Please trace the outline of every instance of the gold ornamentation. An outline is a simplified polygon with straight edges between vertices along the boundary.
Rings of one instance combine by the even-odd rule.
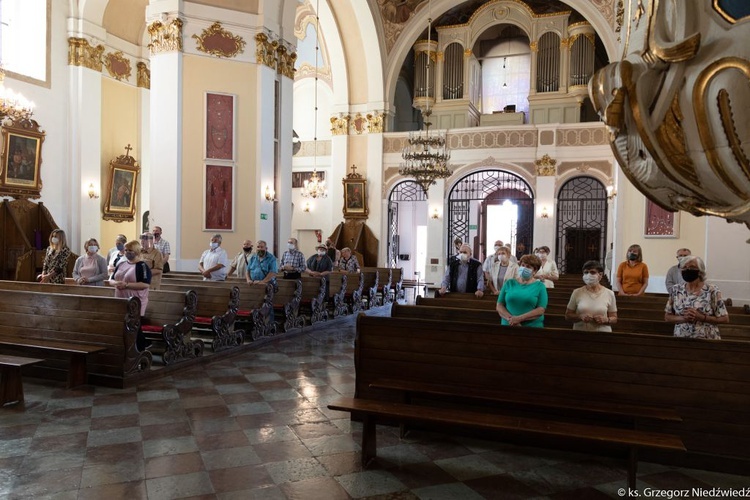
[[[538,52],[538,41],[531,41],[529,45],[531,51],[534,52]]]
[[[276,70],[277,61],[276,56],[276,49],[279,45],[278,41],[271,41],[266,33],[259,33],[255,36],[256,44],[256,62],[267,66]]]
[[[201,35],[192,34],[192,38],[196,39],[196,49],[201,52],[219,57],[232,58],[243,52],[246,42],[242,37],[234,35],[222,27],[221,23],[217,21],[212,24],[209,28],[203,30]]]
[[[108,53],[105,58],[105,66],[110,75],[119,81],[123,79],[129,79],[131,75],[131,69],[130,60],[124,56],[123,51],[118,51],[114,53]]]
[[[284,45],[279,45],[277,49],[277,70],[279,74],[288,78],[294,79],[295,75],[295,70],[294,66],[297,59],[297,52],[290,52]]]
[[[145,62],[139,62],[136,64],[137,70],[137,87],[141,88],[150,89],[150,70]]]
[[[464,50],[464,56],[465,58],[469,58],[472,54],[472,49],[468,48]]]
[[[698,189],[700,189],[700,182],[693,162],[688,153],[685,137],[682,124],[684,117],[680,107],[679,98],[679,94],[675,93],[672,103],[669,110],[666,114],[664,120],[655,130],[655,135],[666,156],[680,177],[689,181]]]
[[[719,15],[731,24],[735,24],[739,21],[748,19],[748,15],[741,18],[735,18],[733,17],[723,9],[718,0],[713,0],[712,5],[713,9],[719,13]]]
[[[437,61],[441,62],[444,61],[444,53],[443,51],[439,51],[436,53],[436,57]]]
[[[742,148],[741,140],[739,136],[734,122],[732,110],[728,92],[724,89],[721,89],[718,96],[719,110],[723,128],[733,154],[747,180],[750,180],[750,163]]]
[[[331,132],[333,136],[342,135],[348,135],[349,122],[350,118],[349,115],[340,115],[338,117],[334,116],[330,117],[331,126]]]
[[[168,52],[179,52],[183,51],[182,32],[183,21],[179,18],[175,18],[165,24],[158,20],[149,24],[147,28],[151,41],[148,45],[151,55]]]
[[[563,48],[569,48],[572,44],[572,43],[575,39],[575,37],[571,39],[570,37],[566,38],[562,38],[560,41],[560,46]]]
[[[623,0],[618,0],[617,7],[616,16],[615,21],[616,19],[616,26],[615,31],[618,37],[618,42],[622,41],[621,40],[621,33],[624,20],[624,10],[625,12]]]
[[[544,154],[541,159],[535,161],[536,169],[536,176],[556,176],[556,166],[557,160],[551,158],[548,154]]]
[[[69,37],[69,46],[68,64],[74,66],[82,66],[92,70],[101,72],[102,68],[102,55],[105,49],[103,45],[98,45],[93,48],[85,38]]]
[[[368,125],[368,129],[369,133],[383,133],[383,121],[386,113],[382,113],[375,111],[377,112],[369,113],[366,116]]]

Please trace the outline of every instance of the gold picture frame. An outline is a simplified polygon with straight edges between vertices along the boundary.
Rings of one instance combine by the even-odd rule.
[[[116,222],[133,221],[135,216],[138,179],[140,167],[134,158],[127,153],[132,149],[129,144],[126,148],[126,154],[118,156],[110,162],[110,172],[106,199],[103,214],[103,220],[112,220]]]
[[[356,168],[354,165],[351,167],[352,171],[345,179],[342,179],[343,185],[344,202],[343,209],[343,214],[345,218],[367,218],[369,213],[367,202],[367,191],[366,187],[367,181],[362,175],[356,173]]]
[[[40,198],[42,185],[40,167],[42,162],[41,149],[45,134],[39,130],[38,124],[32,120],[24,120],[17,124],[12,123],[2,126],[2,151],[0,181],[0,196],[11,196],[15,198]]]

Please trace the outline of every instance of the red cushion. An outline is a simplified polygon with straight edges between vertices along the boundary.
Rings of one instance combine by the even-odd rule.
[[[206,317],[196,316],[194,322],[195,323],[203,324],[207,324],[210,325],[212,321],[212,318],[208,317]]]
[[[150,325],[141,325],[141,327],[142,331],[150,333],[161,333],[163,329],[163,327],[162,326]]]
[[[253,312],[253,310],[248,310],[240,309],[237,311],[237,315],[240,316],[251,316]]]

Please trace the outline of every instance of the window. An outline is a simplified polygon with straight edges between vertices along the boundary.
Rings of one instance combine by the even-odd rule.
[[[0,58],[6,72],[11,75],[27,81],[47,83],[49,70],[49,61],[47,51],[50,37],[49,32],[50,0],[0,0],[0,16],[2,23],[0,46]]]

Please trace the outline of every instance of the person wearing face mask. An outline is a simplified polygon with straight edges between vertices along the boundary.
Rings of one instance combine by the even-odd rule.
[[[44,257],[42,273],[37,276],[37,281],[44,283],[49,283],[64,284],[67,271],[67,262],[70,255],[70,250],[67,245],[65,233],[59,229],[55,229],[50,234],[48,247]]]
[[[247,284],[260,284],[264,285],[269,282],[275,279],[277,272],[277,261],[274,255],[267,251],[267,243],[260,239],[257,243],[257,251],[251,255],[245,276]]]
[[[287,245],[287,250],[282,255],[280,263],[280,267],[284,274],[284,279],[299,279],[306,268],[306,264],[304,254],[297,249],[298,241],[294,238],[289,238]]]
[[[495,242],[495,254],[489,257],[485,262],[483,267],[485,276],[485,282],[490,291],[494,295],[498,295],[502,287],[505,280],[517,278],[518,266],[510,261],[510,252],[507,247],[503,246],[501,241]]]
[[[627,251],[627,260],[619,265],[616,274],[617,285],[620,296],[640,296],[644,294],[648,286],[649,274],[648,267],[643,261],[643,253],[640,245],[634,244],[629,247]]]
[[[221,234],[214,234],[210,241],[210,248],[202,253],[199,263],[199,272],[204,276],[203,280],[218,281],[225,281],[230,264],[229,259],[225,250],[221,248],[222,238]]]
[[[501,325],[516,326],[543,327],[544,313],[548,303],[548,297],[547,290],[543,283],[534,277],[541,265],[540,259],[534,255],[528,254],[521,257],[519,263],[518,278],[505,281],[498,297],[496,310],[501,318]]]
[[[698,256],[686,256],[681,259],[679,266],[684,282],[674,285],[670,290],[670,294],[665,309],[665,321],[675,323],[674,336],[681,337],[712,339],[720,339],[718,324],[729,323],[729,315],[719,289],[715,285],[706,283],[706,270],[704,261]]]
[[[133,240],[125,244],[124,254],[124,258],[120,260],[110,278],[108,285],[115,287],[115,296],[122,298],[138,297],[141,302],[140,316],[144,316],[148,302],[148,293],[151,280],[151,271],[146,263],[141,260],[141,246],[138,241]]]
[[[150,286],[151,290],[159,290],[162,276],[164,261],[161,253],[154,245],[154,237],[150,232],[145,232],[140,237],[142,249],[141,252],[141,260],[145,262],[150,268],[152,275]]]
[[[481,298],[484,293],[484,276],[481,262],[471,257],[472,251],[470,246],[464,244],[460,248],[459,257],[447,266],[441,288],[438,292],[440,296],[450,292],[469,293],[474,293],[476,297]]]
[[[307,274],[313,277],[321,277],[329,275],[333,269],[333,264],[327,253],[327,247],[323,244],[318,244],[316,247],[316,254],[307,259],[306,266],[306,270]]]
[[[230,268],[228,275],[232,275],[236,272],[236,276],[244,279],[247,272],[247,268],[253,251],[253,242],[247,238],[243,243],[242,249],[231,262]]]
[[[667,292],[669,292],[673,286],[677,284],[684,283],[684,280],[682,279],[681,272],[679,268],[679,263],[682,258],[686,257],[691,255],[691,251],[686,248],[682,248],[677,251],[676,257],[677,259],[677,264],[673,266],[668,270],[665,280],[665,284]]]
[[[85,254],[77,258],[72,275],[77,284],[82,285],[99,286],[103,286],[104,282],[108,276],[107,262],[105,258],[98,254],[99,246],[97,239],[91,238],[84,243]]]
[[[546,288],[554,288],[554,281],[559,280],[559,272],[554,260],[548,258],[550,251],[549,247],[546,246],[542,246],[537,249],[535,253],[541,262],[541,266],[535,277],[544,282]]]
[[[153,230],[154,242],[154,247],[161,252],[163,260],[163,273],[165,274],[169,272],[169,258],[171,253],[171,249],[170,244],[166,239],[162,238],[162,228],[159,226],[154,226]]]
[[[108,268],[108,273],[111,274],[114,270],[116,266],[120,259],[124,258],[124,248],[127,241],[127,237],[123,234],[119,234],[116,238],[115,243],[115,247],[111,248],[108,252],[107,256]]]
[[[604,274],[604,268],[598,261],[587,261],[583,267],[583,276],[584,286],[573,291],[566,309],[565,318],[574,322],[573,329],[594,332],[612,332],[611,324],[617,323],[617,311],[615,295],[613,291],[601,285],[600,282]]]

